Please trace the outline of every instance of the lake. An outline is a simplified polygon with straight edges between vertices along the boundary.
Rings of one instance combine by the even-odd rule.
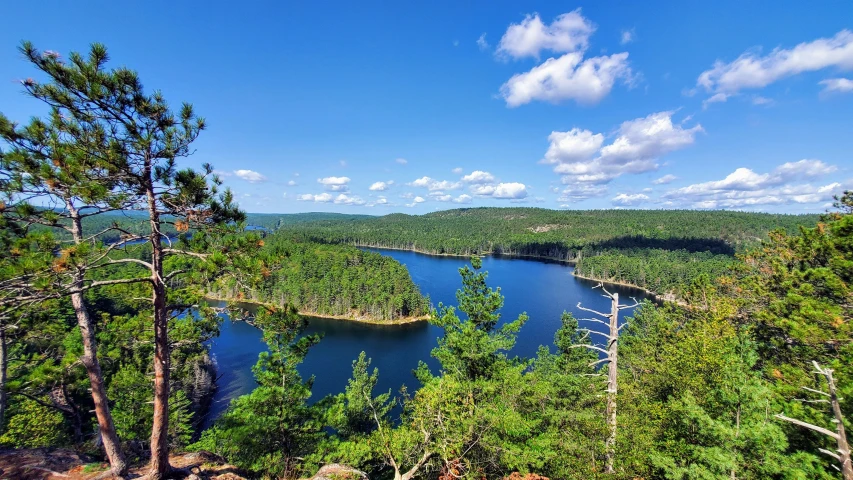
[[[312,401],[343,391],[351,374],[351,364],[363,350],[372,360],[371,366],[379,369],[377,392],[392,390],[396,393],[403,384],[407,385],[411,391],[419,386],[412,373],[422,359],[437,373],[437,363],[429,355],[442,331],[426,322],[394,326],[375,325],[331,319],[309,318],[306,334],[320,333],[324,339],[310,351],[300,369],[304,378],[315,374]],[[513,354],[528,357],[534,356],[540,345],[552,346],[554,334],[559,327],[562,312],[570,311],[579,319],[588,316],[576,308],[577,303],[602,311],[609,311],[609,301],[593,288],[597,283],[572,276],[573,267],[560,263],[501,257],[484,257],[483,270],[488,271],[488,283],[492,288],[500,287],[505,299],[501,320],[514,319],[524,311],[531,318],[521,330]],[[251,391],[256,386],[250,370],[265,347],[259,330],[244,322],[232,322],[227,319],[222,324],[220,336],[212,341],[211,351],[218,365],[219,386],[208,416],[208,424],[226,409],[231,399]],[[434,304],[456,305],[455,292],[462,286],[458,269],[469,262],[467,258],[426,255],[408,251],[367,249],[392,257],[407,266],[413,280]],[[607,288],[612,292],[618,292],[626,303],[631,295],[641,301],[646,296],[639,290],[613,286]]]

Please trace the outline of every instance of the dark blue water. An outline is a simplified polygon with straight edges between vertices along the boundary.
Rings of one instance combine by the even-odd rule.
[[[412,390],[419,386],[411,372],[423,359],[437,372],[437,364],[429,355],[442,331],[426,322],[397,326],[380,326],[340,320],[310,318],[307,333],[322,333],[324,339],[311,350],[300,370],[304,377],[315,375],[312,401],[327,395],[342,392],[351,374],[351,363],[364,350],[373,361],[372,366],[380,369],[378,391],[397,390],[404,384]],[[528,357],[534,356],[540,345],[551,345],[563,311],[570,311],[578,318],[589,316],[575,307],[579,301],[586,307],[608,312],[610,307],[609,300],[602,297],[600,291],[592,289],[597,283],[572,276],[573,267],[564,264],[486,256],[483,260],[483,270],[489,271],[488,282],[491,287],[500,287],[505,299],[502,320],[512,320],[525,311],[530,318],[520,333],[513,354]],[[221,377],[209,418],[214,418],[223,412],[231,398],[250,392],[255,386],[251,371],[259,353],[265,349],[260,331],[245,323],[226,320],[222,326],[220,336],[214,340],[211,350],[217,362]],[[394,258],[407,266],[413,280],[436,306],[440,302],[456,306],[455,292],[462,284],[457,270],[469,261],[465,258],[430,256],[412,252],[392,250],[373,250]],[[643,300],[642,292],[628,288],[608,287],[611,292],[616,291],[627,301],[630,296]],[[584,325],[592,328],[598,324]]]

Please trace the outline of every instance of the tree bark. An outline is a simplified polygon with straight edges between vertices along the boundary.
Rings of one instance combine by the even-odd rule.
[[[7,367],[8,363],[7,358],[7,341],[5,327],[0,324],[0,426],[4,425],[7,401],[7,393],[6,389],[7,377]]]
[[[85,304],[82,291],[85,275],[85,269],[77,268],[73,278],[71,299],[81,333],[83,346],[83,354],[80,360],[86,370],[90,381],[95,413],[103,445],[114,475],[121,478],[126,476],[128,465],[121,450],[120,441],[116,432],[108,401],[105,384],[97,355],[97,344],[94,323]],[[80,244],[83,240],[81,219],[77,211],[69,204],[72,223],[72,233],[75,244]],[[5,364],[3,369],[5,374]]]
[[[834,381],[831,369],[825,369],[824,372],[827,379],[831,405],[836,422],[837,434],[837,444],[841,466],[841,470],[844,480],[853,480],[853,464],[851,464],[851,453],[844,426],[844,420],[837,395]]]
[[[166,478],[170,474],[168,433],[169,423],[170,360],[170,349],[168,337],[168,318],[166,304],[166,287],[163,280],[163,251],[160,232],[160,221],[150,169],[148,167],[146,186],[151,229],[150,238],[152,249],[152,275],[153,291],[152,295],[155,339],[154,340],[154,408],[151,441],[151,458],[149,478],[155,480]]]
[[[615,462],[615,452],[617,428],[617,415],[616,417],[617,405],[616,399],[618,387],[617,378],[618,343],[618,320],[619,302],[618,293],[611,294],[612,304],[612,308],[609,323],[608,368],[608,380],[606,398],[606,415],[608,430],[609,431],[605,446],[605,455],[606,463],[605,472],[611,474],[615,472],[614,464]]]

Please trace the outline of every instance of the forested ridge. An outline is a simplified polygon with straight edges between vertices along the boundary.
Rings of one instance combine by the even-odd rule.
[[[261,263],[262,279],[257,286],[247,289],[232,279],[212,287],[209,293],[216,298],[268,303],[284,307],[290,304],[306,315],[339,317],[374,322],[390,323],[424,317],[429,311],[429,300],[423,297],[404,266],[392,258],[348,246],[293,241],[286,232],[265,236],[263,246],[255,253],[255,259]]]
[[[393,214],[381,217],[342,220],[334,219],[285,225],[285,229],[315,241],[412,250],[433,254],[471,255],[488,254],[538,257],[574,262],[577,274],[590,278],[639,286],[657,294],[680,294],[685,285],[702,272],[715,277],[724,273],[734,260],[734,255],[767,238],[768,232],[778,229],[793,234],[802,226],[813,226],[818,220],[817,215],[790,215],[721,211],[655,210],[573,210],[561,211],[533,208],[466,208],[419,215]]]

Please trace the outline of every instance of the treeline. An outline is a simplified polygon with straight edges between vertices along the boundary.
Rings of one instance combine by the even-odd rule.
[[[297,478],[310,476],[322,463],[343,463],[366,471],[370,478],[464,478],[469,479],[530,478],[581,479],[614,478],[742,480],[851,478],[847,438],[853,411],[853,296],[853,191],[837,202],[842,211],[827,216],[819,225],[792,236],[778,231],[735,262],[727,275],[713,281],[706,274],[694,278],[684,292],[684,304],[642,305],[616,324],[602,329],[594,318],[578,320],[565,313],[552,346],[542,347],[534,358],[514,358],[510,352],[520,328],[528,328],[526,314],[513,319],[500,318],[503,297],[488,285],[478,257],[460,270],[461,286],[457,293],[457,308],[442,305],[429,320],[444,331],[432,353],[441,367],[433,372],[423,362],[414,373],[420,387],[414,390],[375,392],[379,373],[364,354],[353,361],[353,375],[344,392],[309,405],[311,381],[300,378],[295,368],[318,338],[300,336],[297,323],[259,321],[271,350],[261,355],[254,371],[259,388],[234,400],[226,413],[190,448],[214,451],[257,476]]]
[[[425,316],[429,311],[429,300],[423,297],[404,266],[389,257],[347,246],[294,241],[284,232],[264,237],[263,245],[254,256],[261,265],[263,279],[258,285],[248,290],[232,279],[214,287],[211,292],[217,298],[263,302],[281,306],[292,305],[305,314],[391,322]]]
[[[815,215],[789,215],[720,211],[652,210],[615,210],[561,211],[533,208],[472,208],[437,212],[419,216],[399,214],[360,219],[332,219],[288,225],[286,229],[313,241],[413,250],[433,254],[473,255],[478,254],[542,257],[577,263],[579,274],[597,279],[622,282],[641,287],[659,294],[680,294],[687,282],[700,272],[715,276],[723,272],[725,263],[733,261],[735,254],[767,237],[767,232],[776,229],[795,234],[801,226],[813,226],[819,218]]]

